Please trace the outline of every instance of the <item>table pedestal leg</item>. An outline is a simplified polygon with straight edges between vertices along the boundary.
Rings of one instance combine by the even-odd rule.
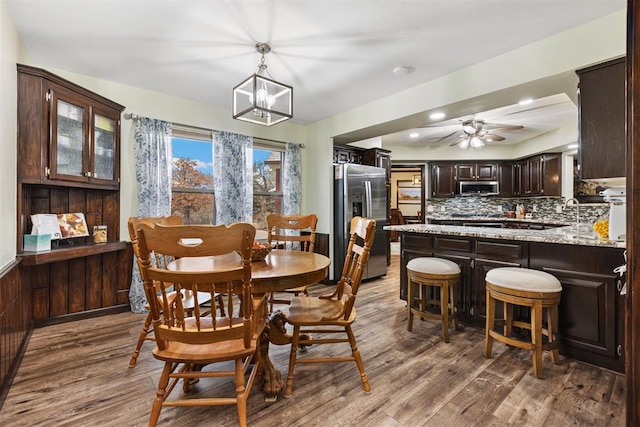
[[[289,345],[292,341],[292,335],[288,333],[285,326],[287,322],[287,317],[282,311],[278,310],[270,314],[267,319],[267,323],[270,329],[270,342],[277,345]],[[300,335],[300,340],[310,340],[310,335],[304,333]],[[307,345],[300,345],[299,350],[305,353]]]
[[[285,383],[282,379],[281,373],[277,370],[270,360],[269,356],[270,332],[271,326],[267,324],[260,336],[259,343],[258,356],[260,360],[260,369],[258,373],[258,384],[264,393],[265,395],[265,402],[274,402],[277,400],[277,396],[284,390]]]

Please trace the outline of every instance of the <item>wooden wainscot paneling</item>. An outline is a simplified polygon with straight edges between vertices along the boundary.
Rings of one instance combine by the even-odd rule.
[[[29,289],[21,280],[18,260],[0,270],[0,398],[0,408],[6,396],[16,373],[27,343],[30,332],[30,306]]]

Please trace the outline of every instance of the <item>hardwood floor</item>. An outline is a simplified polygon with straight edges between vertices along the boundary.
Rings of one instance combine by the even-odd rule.
[[[561,365],[553,365],[547,353],[543,360],[545,380],[537,380],[532,373],[530,352],[495,343],[491,360],[483,357],[483,331],[468,327],[452,332],[449,345],[442,342],[440,324],[434,321],[414,321],[413,333],[406,330],[407,315],[405,303],[398,298],[399,257],[394,255],[389,272],[384,278],[367,282],[361,287],[357,303],[358,316],[354,328],[372,390],[370,395],[364,394],[355,364],[333,365],[304,365],[296,368],[293,395],[290,399],[279,398],[276,403],[265,403],[259,389],[252,390],[248,405],[248,423],[253,426],[450,426],[500,426],[515,425],[538,426],[624,426],[625,376],[561,357]],[[127,368],[145,314],[122,313],[114,315],[39,328],[33,332],[25,357],[0,413],[0,426],[146,426],[162,364],[150,356],[151,343],[146,343],[134,368]],[[202,426],[237,426],[236,406],[200,408],[163,408],[159,425]],[[196,392],[234,394],[232,383],[221,380],[200,381],[195,387]],[[271,345],[270,354],[275,365],[286,374],[289,347]],[[308,353],[331,351],[331,346],[309,347]],[[315,285],[311,293],[326,292],[327,286]]]

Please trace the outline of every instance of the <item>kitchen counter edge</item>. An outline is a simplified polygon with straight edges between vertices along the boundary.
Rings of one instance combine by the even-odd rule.
[[[392,231],[427,234],[470,237],[505,240],[538,242],[573,245],[603,247],[626,248],[625,242],[616,242],[602,239],[595,237],[593,233],[586,233],[585,235],[575,234],[575,227],[561,227],[552,229],[542,230],[511,229],[501,228],[469,227],[427,224],[408,224],[404,225],[396,225],[386,226],[382,229]]]

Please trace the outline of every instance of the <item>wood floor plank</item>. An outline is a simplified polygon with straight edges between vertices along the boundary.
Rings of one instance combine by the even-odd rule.
[[[440,323],[430,320],[415,320],[412,332],[407,331],[407,304],[398,298],[399,256],[393,256],[391,268],[385,277],[363,283],[356,302],[358,317],[353,327],[372,389],[369,395],[364,394],[355,363],[296,366],[293,395],[290,399],[279,398],[275,403],[265,402],[260,391],[255,387],[248,398],[248,421],[250,426],[382,426],[386,427],[548,425],[619,426],[624,424],[625,376],[562,358],[562,365],[554,366],[547,354],[543,360],[545,379],[539,380],[532,375],[530,352],[496,343],[490,360],[483,356],[483,331],[468,326],[451,332],[451,343],[442,342]],[[39,328],[33,332],[24,358],[0,413],[0,426],[146,426],[162,365],[150,353],[153,343],[146,342],[134,369],[127,365],[146,315],[128,313],[112,315]],[[161,411],[160,425],[188,427],[238,425],[235,406],[219,407],[167,408]],[[233,393],[234,387],[230,379],[201,380],[191,392],[206,395]],[[269,356],[285,377],[290,348],[271,345]],[[311,346],[308,355],[318,356],[337,353],[331,346]],[[328,292],[328,286],[317,284],[309,291],[315,295]]]

